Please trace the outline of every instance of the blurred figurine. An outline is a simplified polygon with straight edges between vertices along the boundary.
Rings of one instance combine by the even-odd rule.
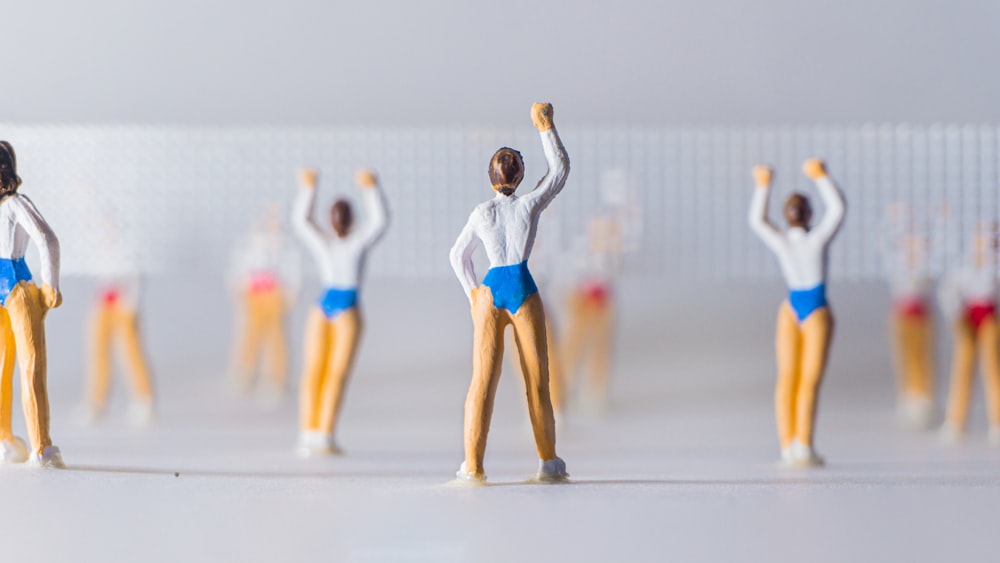
[[[768,199],[773,173],[770,167],[759,165],[753,171],[756,186],[749,213],[750,227],[776,255],[789,290],[788,299],[781,304],[778,312],[776,342],[778,373],[775,407],[782,463],[795,466],[821,465],[825,462],[814,450],[813,443],[817,396],[824,372],[833,329],[833,320],[825,295],[828,246],[841,225],[845,214],[845,204],[842,194],[829,176],[821,159],[811,159],[804,162],[803,170],[815,183],[826,208],[825,215],[815,228],[811,228],[812,210],[807,196],[794,192],[785,201],[784,214],[790,228],[783,233],[767,219]]]
[[[450,262],[470,301],[474,326],[473,375],[465,406],[464,438],[465,458],[457,473],[460,480],[485,481],[483,465],[486,443],[501,366],[504,328],[509,324],[513,326],[526,386],[529,411],[540,463],[537,479],[556,482],[566,478],[565,463],[556,455],[554,414],[550,395],[545,316],[537,288],[527,268],[540,214],[564,186],[569,170],[569,160],[553,124],[553,112],[551,104],[534,104],[531,113],[534,124],[538,130],[549,169],[534,190],[520,198],[513,194],[523,178],[524,164],[519,152],[505,147],[498,150],[491,159],[488,170],[492,188],[498,193],[494,198],[476,207],[451,250]],[[480,286],[471,256],[480,241],[484,246],[491,266]]]
[[[955,441],[964,433],[969,407],[973,375],[977,355],[981,364],[989,424],[989,441],[995,445],[1000,445],[1000,357],[997,318],[997,260],[998,238],[994,225],[980,227],[973,237],[969,264],[944,279],[940,290],[943,312],[954,319],[953,329],[954,343],[948,404],[942,434],[946,440]]]
[[[350,204],[341,198],[331,205],[329,218],[334,236],[327,235],[313,222],[315,198],[318,174],[313,170],[303,170],[300,176],[300,188],[292,213],[292,224],[294,231],[316,261],[324,292],[310,311],[305,332],[305,357],[300,399],[300,425],[299,454],[305,456],[340,453],[334,439],[334,433],[348,376],[353,363],[362,328],[358,291],[368,252],[384,233],[389,223],[385,199],[374,172],[365,170],[357,172],[356,181],[363,189],[362,197],[367,216],[361,229],[353,229],[354,217]]]
[[[889,233],[886,250],[892,304],[889,314],[889,329],[895,369],[897,373],[897,416],[904,426],[920,429],[927,428],[934,423],[934,353],[934,328],[931,298],[932,282],[928,272],[928,253],[926,237],[916,232],[909,217],[894,217],[906,221],[907,227]],[[899,208],[893,207],[890,212],[897,212]]]
[[[279,398],[284,395],[287,385],[287,360],[286,317],[297,296],[299,280],[299,264],[297,254],[288,247],[275,209],[263,227],[256,228],[242,247],[238,249],[231,271],[230,287],[237,298],[239,311],[237,339],[234,349],[234,364],[235,383],[241,391],[247,392],[252,389],[258,365],[266,378],[262,383],[267,397]]]
[[[3,334],[3,365],[0,383],[0,463],[15,463],[27,461],[34,466],[64,468],[59,448],[52,444],[49,431],[50,420],[46,377],[47,367],[44,321],[48,310],[59,306],[63,300],[59,288],[59,241],[30,199],[16,192],[22,182],[16,172],[16,158],[13,148],[5,141],[0,141],[0,217],[6,229],[0,240],[0,330]],[[12,387],[15,356],[20,366],[22,401],[31,448],[29,452],[23,440],[14,436],[12,430]],[[34,284],[24,258],[29,240],[38,248],[41,266],[41,286]]]
[[[568,329],[565,345],[565,370],[563,386],[567,395],[571,394],[574,384],[575,374],[580,367],[581,362],[588,367],[588,376],[583,392],[584,405],[590,412],[597,413],[606,409],[608,400],[608,383],[612,351],[614,299],[613,280],[622,251],[622,231],[619,222],[610,214],[594,216],[588,225],[587,247],[584,251],[579,280],[569,297],[568,318]]]

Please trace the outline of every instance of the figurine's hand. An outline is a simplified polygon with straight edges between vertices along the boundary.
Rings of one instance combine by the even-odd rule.
[[[825,164],[821,159],[813,158],[805,161],[803,165],[803,171],[807,177],[813,180],[817,180],[828,175]]]
[[[471,289],[469,296],[470,303],[474,308],[480,296],[481,292],[482,286],[476,286]]]
[[[356,172],[355,179],[357,184],[364,188],[371,188],[377,185],[377,177],[374,171],[367,169],[363,169]]]
[[[756,188],[765,188],[771,186],[773,177],[773,171],[769,166],[761,164],[754,167],[752,173],[755,183]]]
[[[40,289],[43,299],[44,305],[49,309],[56,308],[60,306],[62,302],[62,296],[60,292],[48,284],[43,284]]]
[[[540,131],[545,131],[553,128],[553,106],[549,103],[534,103],[531,110],[531,116],[534,126]]]
[[[317,188],[318,180],[318,171],[314,169],[302,169],[299,173],[299,182],[301,186],[313,189]]]

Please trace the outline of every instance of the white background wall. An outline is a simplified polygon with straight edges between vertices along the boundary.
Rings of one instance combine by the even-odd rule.
[[[1000,82],[993,68],[1000,3],[992,1],[843,0],[835,2],[710,0],[695,2],[668,0],[599,2],[510,0],[494,1],[408,1],[333,2],[317,0],[260,1],[188,0],[137,2],[130,0],[5,0],[0,8],[5,64],[0,86],[0,122],[142,122],[204,124],[428,125],[476,122],[505,125],[524,121],[528,101],[545,98],[556,103],[561,122],[665,124],[715,122],[1000,121]]]

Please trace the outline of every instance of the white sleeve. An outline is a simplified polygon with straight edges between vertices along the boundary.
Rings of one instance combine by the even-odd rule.
[[[323,256],[326,250],[326,241],[324,236],[312,220],[315,201],[316,189],[303,186],[299,191],[293,205],[291,217],[291,224],[293,231],[302,243],[316,256]]]
[[[535,189],[521,198],[529,207],[533,213],[541,212],[564,187],[570,168],[569,158],[554,126],[548,130],[540,132],[540,136],[548,168],[544,177],[540,180]]]
[[[472,257],[479,240],[475,232],[476,222],[478,218],[478,210],[473,212],[450,251],[450,261],[454,272],[462,285],[467,296],[471,299],[471,291],[479,284],[475,272]]]
[[[375,243],[383,236],[387,229],[389,222],[388,210],[384,193],[381,188],[380,184],[376,183],[375,185],[369,188],[363,188],[362,201],[367,213],[367,225],[363,234],[364,246],[369,247]]]
[[[55,234],[34,205],[26,196],[16,194],[10,197],[10,202],[18,223],[27,233],[38,249],[41,266],[40,278],[42,285],[47,284],[58,292],[59,288],[60,244]]]
[[[824,176],[814,181],[826,209],[823,217],[819,224],[813,229],[813,234],[825,243],[830,241],[843,223],[846,209],[845,201],[841,192],[829,176]]]
[[[755,187],[749,211],[748,220],[751,229],[770,249],[775,250],[781,243],[781,235],[777,228],[767,218],[770,187]]]

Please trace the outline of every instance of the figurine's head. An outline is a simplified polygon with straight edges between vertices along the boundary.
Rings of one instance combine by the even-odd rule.
[[[349,233],[353,223],[353,215],[351,206],[345,199],[338,199],[332,205],[330,211],[330,219],[332,228],[338,237],[342,238],[346,237]]]
[[[16,156],[14,150],[9,142],[5,141],[0,141],[0,195],[4,195],[15,192],[22,182],[17,174],[16,165]]]
[[[496,151],[490,162],[488,173],[493,189],[506,196],[512,195],[522,180],[524,173],[524,164],[521,154],[517,151],[506,146]]]
[[[790,227],[797,227],[808,230],[812,216],[812,211],[810,203],[807,197],[801,193],[795,192],[788,196],[784,205],[784,215]]]

